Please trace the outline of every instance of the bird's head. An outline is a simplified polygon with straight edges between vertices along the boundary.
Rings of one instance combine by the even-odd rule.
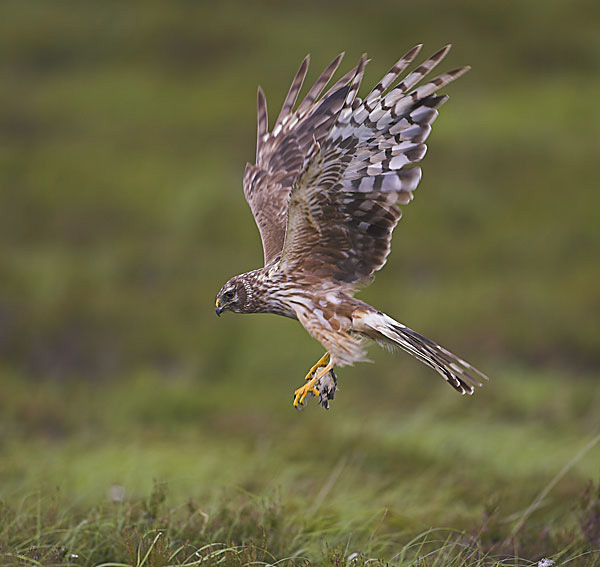
[[[217,295],[215,303],[216,314],[220,316],[223,311],[227,310],[238,313],[244,313],[248,297],[248,292],[244,281],[241,276],[235,276],[225,283]]]

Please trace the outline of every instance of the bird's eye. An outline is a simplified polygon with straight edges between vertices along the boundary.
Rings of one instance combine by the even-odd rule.
[[[227,299],[232,299],[234,297],[234,293],[232,291],[228,291],[224,294]]]

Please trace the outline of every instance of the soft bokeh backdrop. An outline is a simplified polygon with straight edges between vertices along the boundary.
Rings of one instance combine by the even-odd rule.
[[[115,498],[110,486],[124,487],[127,499],[147,495],[154,480],[166,481],[175,501],[194,497],[207,507],[232,491],[276,500],[305,522],[297,543],[280,553],[315,553],[325,542],[373,542],[377,530],[382,548],[433,525],[471,530],[496,505],[506,531],[559,470],[600,430],[600,235],[598,154],[600,134],[600,4],[591,0],[478,2],[205,2],[55,3],[40,1],[2,3],[0,14],[0,497],[11,503],[46,497],[58,487],[61,501],[79,509]],[[388,264],[361,297],[470,360],[493,378],[471,399],[460,398],[434,373],[408,357],[371,349],[375,364],[340,370],[340,391],[329,413],[312,404],[301,414],[291,409],[291,394],[322,349],[297,323],[272,316],[214,316],[214,294],[230,275],[260,266],[262,254],[258,233],[241,192],[242,171],[254,152],[256,84],[265,88],[273,121],[301,58],[311,53],[308,84],[339,51],[346,51],[345,70],[366,51],[370,57],[363,93],[412,45],[423,42],[425,56],[450,41],[455,45],[442,69],[471,64],[472,71],[445,90],[451,95],[433,129],[420,188],[398,227]],[[578,522],[572,505],[589,479],[599,479],[600,450],[595,447],[573,465],[529,521],[539,529],[566,529]]]

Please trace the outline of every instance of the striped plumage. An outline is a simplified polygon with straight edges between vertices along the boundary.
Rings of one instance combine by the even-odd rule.
[[[219,315],[225,309],[242,313],[269,312],[298,319],[311,335],[323,344],[331,358],[309,371],[310,383],[296,392],[295,405],[301,405],[308,392],[321,393],[326,375],[335,378],[333,367],[365,360],[363,338],[369,338],[385,346],[398,346],[439,372],[458,392],[472,394],[483,374],[447,350],[354,297],[354,293],[384,265],[390,250],[392,232],[401,216],[400,206],[411,201],[422,174],[416,164],[424,157],[431,126],[447,97],[436,92],[468,70],[466,66],[419,84],[446,55],[451,46],[442,49],[400,80],[402,74],[421,49],[418,45],[402,57],[362,101],[357,95],[367,61],[365,57],[321,96],[340,63],[342,54],[332,61],[294,110],[308,67],[308,56],[300,65],[275,124],[269,133],[266,102],[262,89],[258,91],[257,164],[245,166],[244,192],[261,233],[265,267],[230,279],[219,292],[216,304]],[[320,398],[324,406],[332,393]]]

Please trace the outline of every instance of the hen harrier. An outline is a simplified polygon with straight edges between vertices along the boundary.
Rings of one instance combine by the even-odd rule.
[[[440,373],[457,392],[471,394],[485,375],[444,348],[353,296],[361,285],[367,284],[385,263],[390,250],[392,232],[402,215],[399,206],[410,203],[421,177],[421,169],[415,165],[426,153],[425,141],[441,105],[449,98],[436,92],[469,70],[469,66],[455,69],[417,86],[447,55],[450,45],[443,48],[393,86],[422,48],[419,44],[401,58],[362,101],[357,95],[367,61],[363,55],[359,63],[320,97],[344,55],[337,56],[320,76],[299,105],[293,110],[307,72],[309,57],[305,58],[294,78],[273,129],[269,133],[266,99],[259,87],[256,165],[246,165],[243,190],[260,231],[264,252],[264,267],[233,277],[222,288],[215,299],[217,316],[226,310],[238,313],[272,313],[296,319],[326,348],[326,353],[308,372],[305,384],[294,392],[294,407],[301,407],[309,393],[317,396],[326,409],[338,383],[333,368],[365,360],[364,337],[383,345],[399,347]]]

